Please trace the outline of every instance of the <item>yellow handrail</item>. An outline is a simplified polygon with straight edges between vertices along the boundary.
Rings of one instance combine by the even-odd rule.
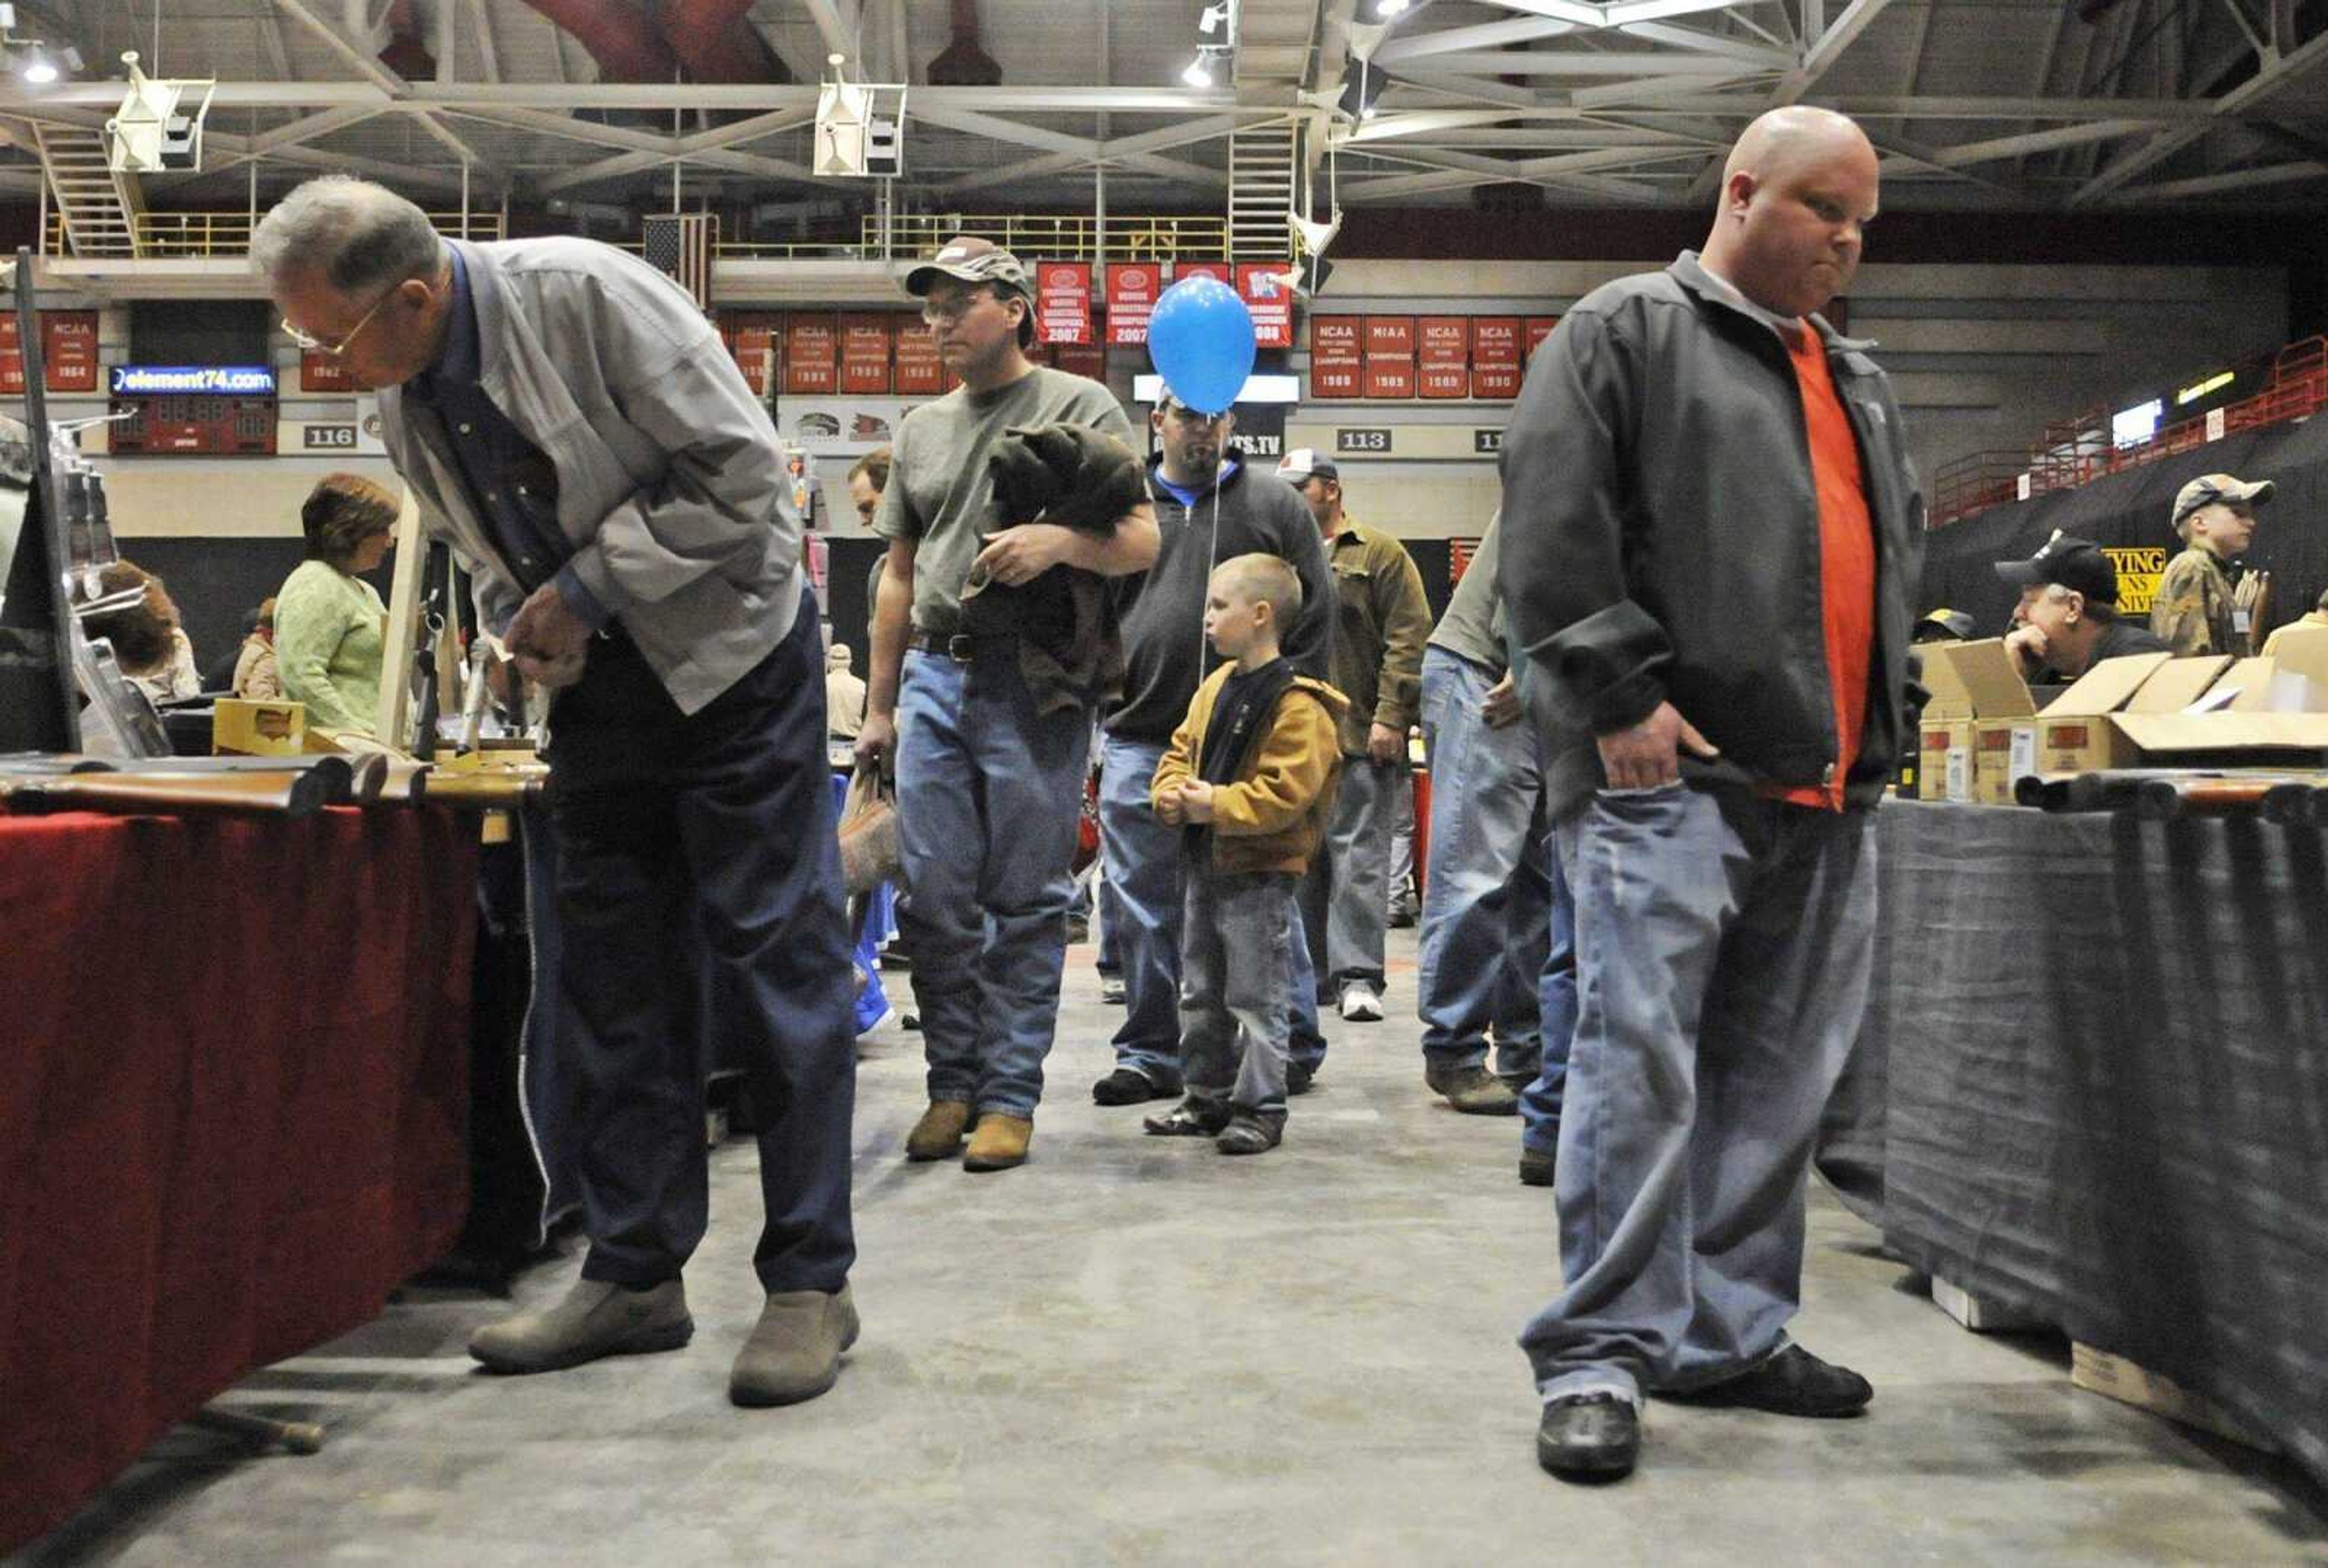
[[[232,258],[248,254],[255,224],[249,213],[176,212],[146,211],[131,216],[134,255],[139,259]],[[429,212],[431,223],[446,237],[491,241],[504,237],[504,223],[499,211],[462,213]],[[71,253],[61,213],[52,210],[45,254],[54,256]]]

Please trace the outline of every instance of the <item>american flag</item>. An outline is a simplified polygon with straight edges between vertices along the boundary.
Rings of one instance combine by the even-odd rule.
[[[708,213],[680,215],[648,215],[643,221],[643,258],[648,264],[671,276],[707,313],[710,307],[712,240],[715,218]]]

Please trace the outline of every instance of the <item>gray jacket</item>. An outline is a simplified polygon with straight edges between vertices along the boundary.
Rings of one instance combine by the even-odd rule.
[[[1826,783],[1837,746],[1823,622],[1819,516],[1800,394],[1788,350],[1771,324],[1684,254],[1670,268],[1604,285],[1573,308],[1534,359],[1505,441],[1498,587],[1526,666],[1521,686],[1544,743],[1553,809],[1563,812],[1604,782],[1594,737],[1638,723],[1667,699],[1723,752],[1712,765],[1684,756],[1685,776],[1786,787]],[[1873,804],[1912,737],[1905,716],[1910,600],[1920,566],[1925,507],[1888,381],[1861,342],[1840,337],[1816,317],[1837,393],[1856,435],[1876,550],[1875,628],[1865,733],[1845,784],[1850,804]]]
[[[482,244],[454,241],[466,265],[478,320],[483,391],[550,461],[559,478],[558,524],[575,549],[570,563],[580,581],[622,624],[683,712],[697,712],[763,660],[789,632],[802,599],[801,521],[790,504],[774,425],[697,305],[665,276],[624,253],[589,240],[556,238]],[[481,623],[503,630],[523,597],[499,559],[489,526],[474,513],[437,415],[392,387],[379,393],[383,437],[390,459],[417,493],[430,532],[446,540],[474,576]]]

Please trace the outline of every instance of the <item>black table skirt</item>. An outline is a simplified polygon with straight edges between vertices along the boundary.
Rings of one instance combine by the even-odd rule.
[[[1826,1118],[1820,1169],[1909,1262],[1982,1296],[2036,1311],[2079,1340],[2124,1356],[2212,1398],[2276,1441],[2314,1478],[2328,1485],[2328,855],[2322,833],[2240,819],[2168,822],[1895,802],[1880,812],[1882,902],[1877,975],[1862,1045]]]

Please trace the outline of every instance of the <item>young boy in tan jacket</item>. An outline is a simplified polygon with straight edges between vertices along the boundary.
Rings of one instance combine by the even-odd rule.
[[[1292,888],[1323,839],[1341,764],[1336,723],[1348,701],[1330,685],[1294,674],[1280,652],[1280,636],[1300,608],[1301,588],[1291,566],[1276,556],[1249,553],[1225,561],[1211,574],[1204,630],[1225,663],[1202,683],[1155,773],[1150,795],[1159,820],[1187,830],[1181,1008],[1183,1102],[1169,1113],[1144,1121],[1150,1135],[1212,1137],[1223,1154],[1254,1154],[1277,1146],[1284,1122],[1292,943],[1302,939],[1294,924]]]

